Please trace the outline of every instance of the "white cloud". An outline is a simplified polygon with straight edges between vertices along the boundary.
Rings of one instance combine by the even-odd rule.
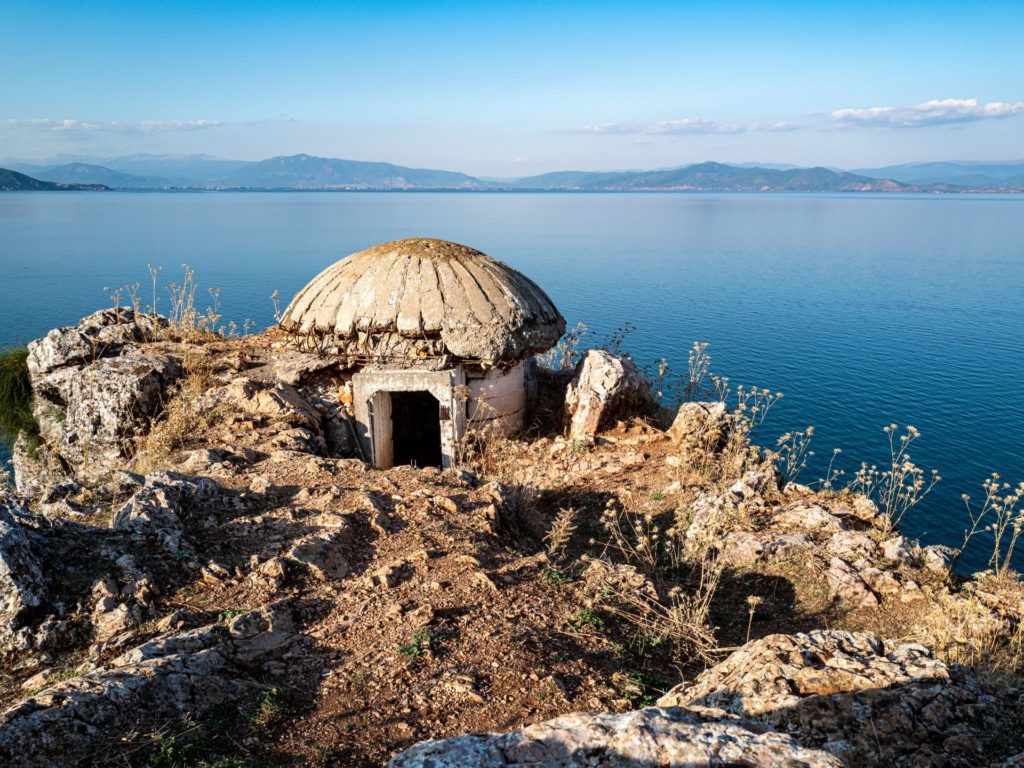
[[[873,127],[906,128],[965,123],[1005,118],[1024,113],[1024,102],[1011,103],[995,102],[981,104],[975,99],[935,99],[918,105],[899,107],[847,108],[831,112],[829,116],[832,122],[841,127]]]
[[[658,121],[647,123],[607,123],[580,127],[576,132],[580,133],[603,134],[638,134],[661,135],[735,133],[743,131],[738,125],[721,124],[700,118],[684,118],[673,120]]]
[[[153,120],[129,123],[115,121],[103,122],[94,122],[71,119],[56,120],[52,119],[8,119],[0,121],[0,129],[8,129],[13,131],[70,135],[84,135],[104,133],[119,134],[150,134],[203,130],[224,126],[223,121],[209,120],[182,120],[160,121]]]
[[[681,119],[657,121],[644,123],[607,123],[580,127],[574,132],[579,133],[614,135],[645,135],[649,136],[664,135],[694,135],[737,134],[746,132],[769,131],[773,132],[797,130],[799,127],[786,122],[766,123],[755,122],[748,125],[729,123],[720,123],[700,118],[683,118]]]

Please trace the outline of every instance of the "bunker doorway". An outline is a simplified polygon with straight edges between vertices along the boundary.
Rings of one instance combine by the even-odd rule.
[[[420,467],[440,467],[442,462],[440,415],[440,403],[430,392],[421,391],[391,392],[391,416],[393,459],[393,465],[414,465]]]

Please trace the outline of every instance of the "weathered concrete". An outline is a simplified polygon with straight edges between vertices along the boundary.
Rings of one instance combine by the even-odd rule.
[[[428,392],[437,399],[440,407],[441,445],[442,463],[444,467],[453,466],[458,443],[465,430],[465,399],[459,397],[458,389],[465,385],[465,373],[460,365],[457,369],[438,371],[412,370],[384,370],[364,371],[353,375],[354,406],[358,437],[365,459],[382,468],[391,467],[393,462],[392,449],[390,392]],[[448,418],[441,418],[446,412]]]
[[[565,320],[537,284],[509,266],[467,246],[440,240],[417,238],[384,243],[354,254],[327,268],[300,291],[285,311],[280,326],[298,335],[323,338],[344,354],[382,361],[408,361],[452,355],[462,359],[492,362],[517,360],[551,348],[565,330]]]

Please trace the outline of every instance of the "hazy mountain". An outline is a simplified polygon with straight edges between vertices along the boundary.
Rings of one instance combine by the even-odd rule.
[[[257,161],[227,160],[206,155],[134,155],[110,158],[67,159],[60,163],[10,163],[6,165],[36,178],[65,184],[90,183],[125,189],[154,188],[342,190],[348,189],[401,190],[539,190],[614,191],[678,190],[697,191],[910,192],[950,192],[1024,188],[1024,163],[938,163],[912,164],[852,172],[826,167],[805,168],[786,165],[729,164],[709,162],[651,170],[585,171],[561,171],[514,179],[481,178],[454,171],[412,168],[381,162],[365,162],[300,154]]]
[[[793,170],[805,167],[793,164],[770,163],[754,162],[747,162],[743,163],[727,163],[740,168],[761,168],[775,170]],[[828,168],[831,170],[841,170],[834,168]]]
[[[109,188],[98,184],[61,184],[40,180],[12,170],[0,168],[0,191],[56,191],[79,190],[100,190]]]
[[[952,188],[912,185],[823,168],[801,168],[782,170],[757,167],[751,168],[708,162],[673,169],[657,171],[602,173],[578,172],[548,174],[516,180],[514,187],[518,189],[546,189],[565,188],[583,190],[694,190],[717,191],[870,191],[886,192],[952,191]]]
[[[14,169],[42,180],[67,184],[99,184],[115,188],[164,188],[172,185],[166,178],[152,176],[139,176],[120,172],[104,166],[77,162],[60,165],[37,165],[17,164]]]
[[[167,180],[175,186],[204,186],[252,164],[254,161],[229,160],[209,155],[197,154],[136,154],[95,160],[99,164],[117,171],[134,175],[160,177]]]
[[[380,162],[368,162],[316,157],[303,154],[291,156],[281,156],[251,163],[207,181],[218,186],[253,188],[325,189],[476,189],[486,185],[479,180],[463,173],[439,170],[416,169]]]
[[[980,188],[1024,188],[1024,161],[992,162],[981,162],[961,161],[959,162],[943,162],[913,163],[877,168],[859,169],[853,172],[867,176],[889,178],[912,184],[952,184]]]

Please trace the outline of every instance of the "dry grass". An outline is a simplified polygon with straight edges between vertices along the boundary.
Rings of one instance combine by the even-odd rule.
[[[939,658],[947,662],[973,666],[1000,686],[1024,684],[1024,585],[1015,573],[1002,577],[983,577],[957,594],[941,593],[934,596],[929,610],[919,623],[915,638],[931,647]],[[1001,606],[1002,610],[992,608],[993,603]]]
[[[167,468],[171,463],[174,452],[189,444],[198,433],[216,423],[220,417],[220,413],[203,411],[197,405],[198,397],[214,384],[212,357],[203,354],[187,353],[183,361],[186,377],[171,392],[162,412],[153,422],[150,430],[140,441],[139,447],[133,462],[133,470],[145,474]]]
[[[635,629],[638,645],[671,643],[681,661],[699,660],[706,663],[715,662],[718,645],[715,628],[710,623],[711,606],[722,574],[722,568],[715,558],[709,557],[696,567],[694,583],[672,587],[664,597],[655,598],[642,592],[633,590],[614,590],[603,599],[602,606],[607,612],[625,621]]]

